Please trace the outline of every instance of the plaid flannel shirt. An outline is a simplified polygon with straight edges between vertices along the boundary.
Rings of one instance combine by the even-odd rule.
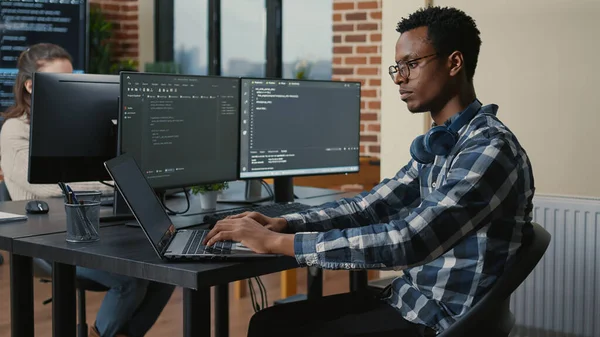
[[[322,205],[304,212],[284,216],[288,222],[290,231],[295,233],[294,245],[296,260],[303,266],[319,266],[326,269],[388,269],[403,270],[403,275],[393,280],[390,297],[384,299],[411,322],[428,326],[439,332],[443,331],[478,302],[512,261],[520,245],[531,234],[531,218],[534,183],[531,166],[526,153],[510,130],[496,118],[497,105],[487,105],[466,125],[459,130],[459,140],[449,155],[436,157],[433,163],[424,165],[412,160],[391,179],[385,179],[370,191],[354,197]]]

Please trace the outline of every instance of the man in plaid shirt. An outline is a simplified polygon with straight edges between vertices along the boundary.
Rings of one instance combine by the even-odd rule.
[[[398,23],[397,30],[400,34],[396,47],[395,62],[388,70],[410,112],[430,111],[435,124],[427,134],[416,139],[410,149],[412,159],[392,179],[385,179],[375,188],[356,197],[326,204],[308,211],[279,218],[269,218],[257,213],[245,213],[219,222],[207,237],[208,245],[221,240],[239,241],[258,253],[277,253],[295,256],[300,265],[336,269],[403,269],[403,275],[394,280],[388,292],[379,297],[360,293],[335,295],[312,301],[280,305],[258,312],[251,321],[248,336],[430,336],[443,331],[467,312],[483,297],[502,273],[510,267],[521,244],[529,238],[534,186],[532,170],[526,153],[514,135],[496,116],[497,105],[482,105],[476,98],[473,79],[481,42],[475,22],[462,11],[452,8],[429,7],[419,10]]]

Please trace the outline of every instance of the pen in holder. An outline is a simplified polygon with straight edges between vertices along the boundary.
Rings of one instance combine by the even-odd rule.
[[[73,193],[76,197],[75,198],[78,202],[85,201],[97,202],[101,202],[102,193],[99,191],[94,190],[92,191],[73,191],[71,189],[69,193]],[[68,203],[69,202],[67,197],[66,197],[64,191],[63,193],[63,197],[66,203]]]
[[[100,226],[100,199],[101,195],[100,191],[81,192],[82,194],[78,195],[72,190],[70,186],[60,181],[58,185],[63,192],[63,197],[65,200],[65,212],[67,215],[67,241],[72,242],[89,242],[98,241],[100,238],[99,230]]]
[[[99,224],[100,202],[88,201],[83,201],[83,200],[78,203],[65,203],[65,207],[67,226],[66,241],[71,242],[93,242],[99,240]]]

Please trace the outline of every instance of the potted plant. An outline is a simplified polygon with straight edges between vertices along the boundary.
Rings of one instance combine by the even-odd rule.
[[[311,64],[309,61],[305,60],[301,60],[296,63],[295,67],[294,76],[297,79],[308,79],[310,72],[311,68]]]
[[[117,74],[121,71],[126,70],[137,70],[138,64],[137,60],[127,59],[118,59],[115,54],[116,43],[114,39],[113,23],[108,20],[99,6],[95,5],[90,8],[89,21],[89,67],[88,72],[94,74]]]
[[[221,183],[205,184],[191,187],[191,192],[195,195],[199,195],[202,209],[207,210],[212,210],[216,209],[216,205],[219,192],[228,188],[228,182],[223,182]]]

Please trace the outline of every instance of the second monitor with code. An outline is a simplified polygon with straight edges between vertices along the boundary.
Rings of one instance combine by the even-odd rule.
[[[240,146],[240,179],[288,177],[310,175],[350,173],[359,172],[360,112],[360,103],[361,87],[359,82],[242,78]]]
[[[139,164],[152,188],[158,191],[180,187],[187,187],[205,183],[220,182],[236,180],[238,175],[239,109],[239,78],[184,75],[122,72],[121,76],[120,129],[119,147],[121,153],[131,153]]]

